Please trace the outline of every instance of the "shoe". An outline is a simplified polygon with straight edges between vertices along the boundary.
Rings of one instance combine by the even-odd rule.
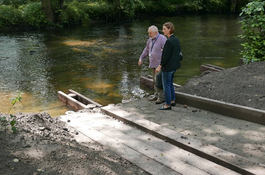
[[[157,99],[157,97],[153,96],[155,97],[150,98],[149,101],[156,101]]]
[[[166,108],[163,106],[158,108],[160,110],[171,110],[171,106],[170,106]]]
[[[164,100],[157,99],[155,102],[156,104],[160,104],[166,101]]]
[[[176,106],[176,102],[172,102],[174,103],[171,103],[171,106]]]

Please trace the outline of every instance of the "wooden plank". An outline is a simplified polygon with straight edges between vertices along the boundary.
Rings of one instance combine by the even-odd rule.
[[[150,76],[146,77],[141,76],[140,79],[140,83],[147,86],[152,89],[154,89],[154,85],[152,77],[150,79]],[[173,86],[177,88],[178,88],[182,85],[180,85],[173,83]]]
[[[96,102],[91,99],[90,99],[75,91],[71,89],[69,89],[68,92],[74,94],[76,94],[76,99],[80,102],[86,105],[91,104],[93,104],[97,106],[98,107],[102,107],[102,105]]]
[[[205,110],[224,115],[231,117],[256,123],[263,125],[265,125],[265,111],[253,108],[243,106],[230,103],[226,103],[224,102],[211,99],[192,95],[184,93],[179,92],[175,92],[176,98],[176,102],[180,104],[183,104],[197,108]]]
[[[154,85],[153,80],[152,78],[149,78],[141,76],[140,79],[140,83],[149,87],[150,88],[154,89]]]
[[[216,69],[221,70],[221,71],[225,69],[224,68],[217,66],[209,64],[206,64],[206,66],[212,67]]]
[[[208,71],[218,72],[222,70],[216,69],[216,68],[205,65],[201,65],[200,70],[201,72]]]
[[[60,100],[68,106],[72,108],[73,110],[77,111],[83,109],[87,108],[86,107],[86,105],[80,102],[68,95],[62,92],[63,91],[58,91],[58,99]]]

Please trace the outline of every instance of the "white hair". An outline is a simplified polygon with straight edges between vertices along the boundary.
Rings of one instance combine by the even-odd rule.
[[[148,30],[150,30],[154,32],[158,32],[158,29],[155,25],[151,25],[153,26],[150,26]]]

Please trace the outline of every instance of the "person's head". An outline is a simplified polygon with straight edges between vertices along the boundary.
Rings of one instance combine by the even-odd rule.
[[[148,34],[150,38],[154,39],[158,34],[158,28],[155,26],[153,25],[149,27],[148,30]]]
[[[163,31],[164,35],[169,37],[170,35],[174,33],[175,29],[174,25],[170,22],[166,22],[163,26]]]

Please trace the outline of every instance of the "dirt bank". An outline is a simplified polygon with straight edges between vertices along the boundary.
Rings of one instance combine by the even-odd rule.
[[[49,114],[45,113],[40,113],[36,114],[16,114],[18,133],[13,135],[9,132],[0,131],[0,175],[9,175],[34,174],[32,175],[43,174],[55,175],[57,174],[92,175],[99,174],[110,175],[125,174],[129,175],[134,174],[147,174],[141,169],[137,167],[113,152],[92,141],[88,143],[82,144],[78,143],[75,141],[80,133],[68,127],[62,122],[56,118],[51,118]],[[4,116],[2,113],[0,116]]]
[[[190,94],[222,101],[235,104],[251,107],[259,109],[265,110],[265,61],[261,61],[263,62],[258,62],[223,70],[224,71],[218,72],[205,72],[200,76],[195,77],[189,80],[185,85],[178,89],[178,91]]]

